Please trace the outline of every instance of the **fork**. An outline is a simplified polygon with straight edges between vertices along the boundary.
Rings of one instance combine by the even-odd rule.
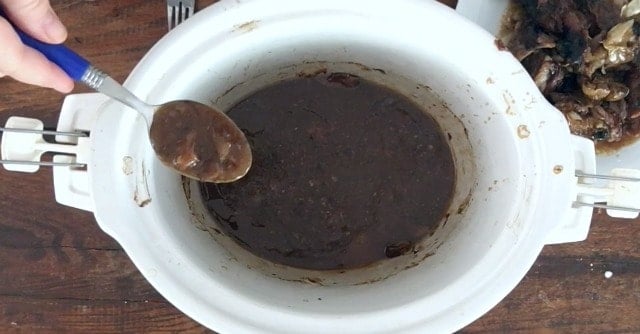
[[[195,4],[195,0],[167,0],[167,9],[168,25],[168,29],[171,30],[194,14]]]

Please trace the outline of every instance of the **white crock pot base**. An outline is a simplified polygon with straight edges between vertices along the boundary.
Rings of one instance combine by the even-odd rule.
[[[257,75],[268,65],[272,69],[298,59],[337,61],[351,60],[419,82],[447,101],[447,106],[469,130],[477,181],[471,202],[435,253],[418,266],[379,282],[358,286],[317,286],[272,278],[247,267],[210,238],[209,234],[193,227],[179,178],[161,166],[150,151],[143,124],[134,112],[112,103],[103,109],[92,132],[94,143],[90,174],[96,217],[101,227],[119,241],[140,270],[161,294],[192,318],[220,332],[350,332],[373,333],[411,331],[449,332],[463,327],[493,307],[520,281],[539,253],[550,230],[559,224],[554,210],[569,210],[574,166],[572,148],[545,144],[571,142],[564,120],[535,91],[535,86],[523,85],[527,74],[508,53],[496,51],[491,35],[484,34],[443,6],[425,1],[399,1],[391,8],[385,1],[327,1],[315,2],[264,1],[224,2],[206,9],[158,43],[133,72],[126,85],[151,103],[186,97],[205,102],[216,99],[231,87]],[[145,205],[133,196],[147,191],[151,201]],[[123,171],[123,161],[127,156],[134,167],[129,175]],[[357,46],[383,52],[358,55]],[[311,48],[322,43],[334,44],[325,51]],[[293,43],[308,44],[309,50],[291,48]],[[565,173],[553,174],[554,166],[563,166]],[[465,40],[466,52],[454,52],[461,44]],[[525,125],[528,134],[524,137],[520,127]],[[342,48],[335,48],[337,41],[345,42]],[[498,61],[499,69],[487,70]]]

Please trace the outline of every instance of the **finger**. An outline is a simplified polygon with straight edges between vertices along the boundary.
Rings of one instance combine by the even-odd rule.
[[[51,7],[48,0],[0,0],[0,4],[4,9],[6,13],[14,24],[31,36],[44,42],[55,44],[61,43],[67,38],[67,31]]]
[[[19,38],[9,23],[0,17],[0,45],[4,45],[0,50],[0,72],[17,80],[26,83],[55,89],[63,93],[68,93],[73,89],[74,83],[59,67],[52,63],[44,56],[37,51],[22,44]]]

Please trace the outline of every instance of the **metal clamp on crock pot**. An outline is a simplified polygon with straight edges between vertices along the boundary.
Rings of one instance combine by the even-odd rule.
[[[581,207],[585,206],[606,209],[608,215],[613,217],[633,219],[639,216],[640,210],[640,170],[623,168],[617,168],[612,170],[610,175],[603,175],[584,173],[580,171],[576,171],[576,177],[578,177],[578,192],[579,196],[588,196],[593,198],[587,202],[578,200],[573,203],[574,207]],[[608,181],[606,185],[600,185],[598,181]]]
[[[3,133],[1,145],[2,160],[0,160],[6,170],[31,173],[38,171],[41,166],[61,166],[73,168],[82,168],[86,167],[83,147],[87,147],[89,135],[84,132],[76,131],[72,132],[44,130],[43,122],[37,119],[13,116],[8,119],[4,128],[0,128]],[[76,145],[71,144],[53,143],[49,142],[44,139],[43,135],[51,135],[75,138]],[[71,160],[67,159],[53,159],[53,161],[41,161],[41,156],[47,152],[53,152],[71,155],[75,155],[75,158]]]
[[[89,178],[86,167],[90,164],[90,150],[91,138],[89,132],[97,116],[96,111],[92,112],[86,106],[99,106],[108,99],[101,94],[95,93],[88,94],[76,94],[68,96],[64,101],[58,122],[57,129],[53,131],[44,130],[44,124],[38,119],[19,117],[10,117],[2,129],[1,158],[0,162],[7,170],[19,172],[33,173],[39,170],[40,166],[50,166],[53,170],[54,189],[56,201],[61,204],[92,212],[94,206],[89,185]],[[51,152],[55,154],[50,161],[41,161],[41,157],[46,152]],[[55,135],[55,143],[45,141],[42,135]]]

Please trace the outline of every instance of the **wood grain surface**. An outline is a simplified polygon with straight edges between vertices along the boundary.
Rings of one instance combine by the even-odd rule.
[[[148,333],[175,332],[198,333],[210,332],[174,308],[146,282],[117,243],[100,230],[91,214],[56,204],[53,194],[51,170],[43,169],[34,174],[17,174],[0,169],[0,333]],[[514,291],[491,311],[462,331],[468,333],[640,333],[640,220],[629,221],[612,219],[596,211],[588,240],[584,242],[546,247],[531,270]],[[65,1],[51,1],[70,31],[68,45],[118,79],[123,81],[139,60],[167,31],[164,1],[131,0],[115,1]],[[3,77],[0,81],[0,125],[11,115],[40,118],[49,127],[55,127],[63,96],[50,90],[27,86]],[[198,0],[199,8],[215,2]],[[610,270],[614,275],[607,279],[603,274]],[[78,86],[74,92],[86,92],[84,88]]]

